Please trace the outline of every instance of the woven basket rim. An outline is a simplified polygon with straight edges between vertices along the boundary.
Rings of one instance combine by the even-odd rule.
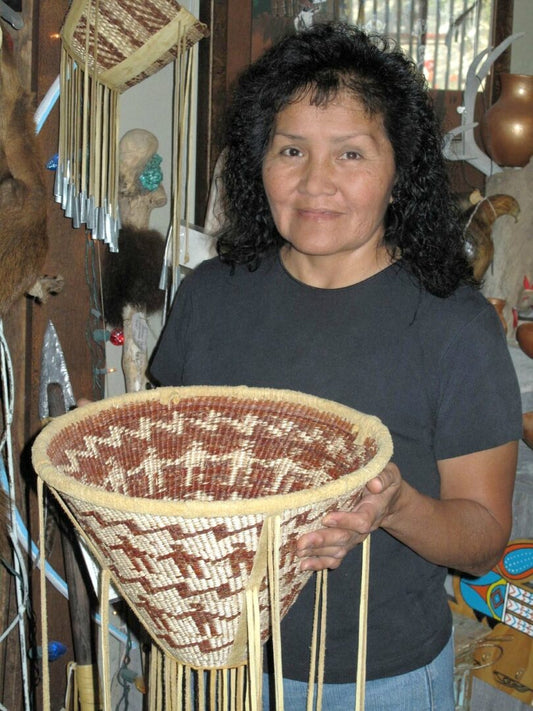
[[[143,45],[136,48],[121,61],[111,67],[103,68],[96,66],[89,70],[89,74],[100,83],[121,93],[137,83],[147,73],[151,75],[150,67],[167,55],[175,53],[180,54],[188,50],[202,39],[209,36],[209,28],[180,3],[176,3],[175,15],[164,25]],[[75,0],[70,8],[61,31],[62,45],[63,49],[78,66],[84,72],[86,57],[74,46],[72,40],[81,17],[86,11],[89,0]],[[187,41],[182,43],[176,41],[176,31],[183,26],[185,33],[182,37]],[[170,63],[170,59],[163,63]],[[161,67],[154,71],[160,71]]]
[[[305,506],[327,499],[335,499],[364,484],[382,471],[392,456],[393,448],[391,436],[387,428],[378,417],[366,414],[336,402],[292,390],[241,386],[183,386],[179,387],[162,387],[135,393],[128,393],[103,399],[71,411],[52,420],[38,435],[32,448],[32,463],[39,477],[51,488],[62,494],[81,500],[125,512],[165,516],[181,516],[187,518],[207,518],[234,515],[251,514],[278,514],[290,508]],[[289,493],[275,494],[249,499],[213,500],[174,500],[133,497],[81,483],[62,473],[51,463],[47,450],[55,436],[66,427],[94,416],[107,410],[119,409],[128,403],[158,401],[165,405],[195,397],[229,397],[240,400],[266,400],[272,402],[289,402],[336,415],[350,422],[359,429],[356,441],[360,443],[371,436],[379,447],[376,454],[367,464],[356,470],[320,486]]]

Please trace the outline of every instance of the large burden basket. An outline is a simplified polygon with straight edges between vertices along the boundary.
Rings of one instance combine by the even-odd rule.
[[[167,658],[192,668],[211,669],[237,667],[250,661],[251,646],[260,646],[294,601],[311,573],[302,573],[295,552],[297,539],[305,532],[318,529],[326,512],[354,507],[367,481],[378,474],[392,456],[390,432],[379,420],[333,402],[291,391],[237,387],[185,387],[157,389],[110,398],[71,412],[49,423],[37,438],[33,448],[33,462],[38,475],[59,500],[98,561]],[[257,626],[257,645],[249,638]]]

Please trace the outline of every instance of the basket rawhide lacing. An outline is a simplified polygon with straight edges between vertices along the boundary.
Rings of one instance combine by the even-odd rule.
[[[390,435],[379,420],[329,401],[289,391],[248,388],[163,388],[104,400],[58,418],[45,428],[34,445],[33,460],[40,479],[53,491],[101,567],[104,584],[111,582],[131,607],[154,641],[153,672],[166,689],[186,691],[191,670],[209,670],[209,674],[197,673],[196,685],[210,679],[205,695],[211,709],[260,709],[262,644],[271,636],[273,641],[278,709],[283,709],[281,645],[278,625],[311,575],[300,571],[300,562],[295,553],[296,542],[303,533],[320,528],[322,519],[330,511],[354,507],[367,481],[380,472],[392,454]],[[241,703],[245,706],[223,705],[222,698]],[[319,576],[320,590],[325,590],[323,576]]]
[[[171,62],[175,63],[174,77],[176,100],[174,108],[174,131],[184,132],[184,118],[187,114],[192,76],[190,50],[199,40],[208,35],[207,27],[174,0],[72,0],[61,31],[62,47],[60,78],[60,114],[58,166],[56,172],[55,195],[75,228],[85,224],[95,239],[101,239],[115,252],[118,248],[118,232],[120,225],[118,210],[118,145],[119,133],[118,106],[119,94],[143,80]],[[173,154],[175,164],[181,162],[181,155]],[[180,188],[172,186],[177,195]]]

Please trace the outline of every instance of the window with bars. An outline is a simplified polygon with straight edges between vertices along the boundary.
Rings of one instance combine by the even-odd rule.
[[[267,13],[273,18],[284,18],[298,30],[323,20],[339,19],[359,26],[369,31],[391,36],[411,55],[428,80],[432,89],[463,91],[468,69],[478,54],[490,45],[491,35],[491,24],[496,0],[253,0],[254,14]]]
[[[374,31],[391,36],[410,54],[424,73],[431,87],[442,90],[463,90],[469,66],[478,54],[490,45],[492,8],[493,0],[346,0],[338,4],[336,14],[338,18],[363,27],[369,31]]]

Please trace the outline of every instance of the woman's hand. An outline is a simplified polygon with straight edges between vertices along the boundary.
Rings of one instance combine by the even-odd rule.
[[[402,478],[397,467],[389,462],[381,474],[367,483],[362,499],[351,512],[334,512],[327,515],[323,522],[324,528],[301,537],[297,545],[297,554],[302,559],[301,570],[320,570],[326,568],[337,568],[349,550],[364,540],[370,532],[380,527],[430,562],[477,576],[483,575],[497,563],[509,538],[512,525],[512,496],[517,457],[517,442],[513,441],[490,449],[437,461],[441,483],[440,498],[434,498],[418,492]]]
[[[395,464],[389,463],[380,474],[368,482],[361,499],[352,511],[348,512],[339,511],[328,514],[323,521],[324,528],[303,535],[299,540],[297,546],[297,555],[302,559],[301,570],[321,570],[327,568],[336,569],[350,550],[361,542],[373,531],[382,525],[386,518],[392,513],[399,497],[402,479],[399,469]]]

